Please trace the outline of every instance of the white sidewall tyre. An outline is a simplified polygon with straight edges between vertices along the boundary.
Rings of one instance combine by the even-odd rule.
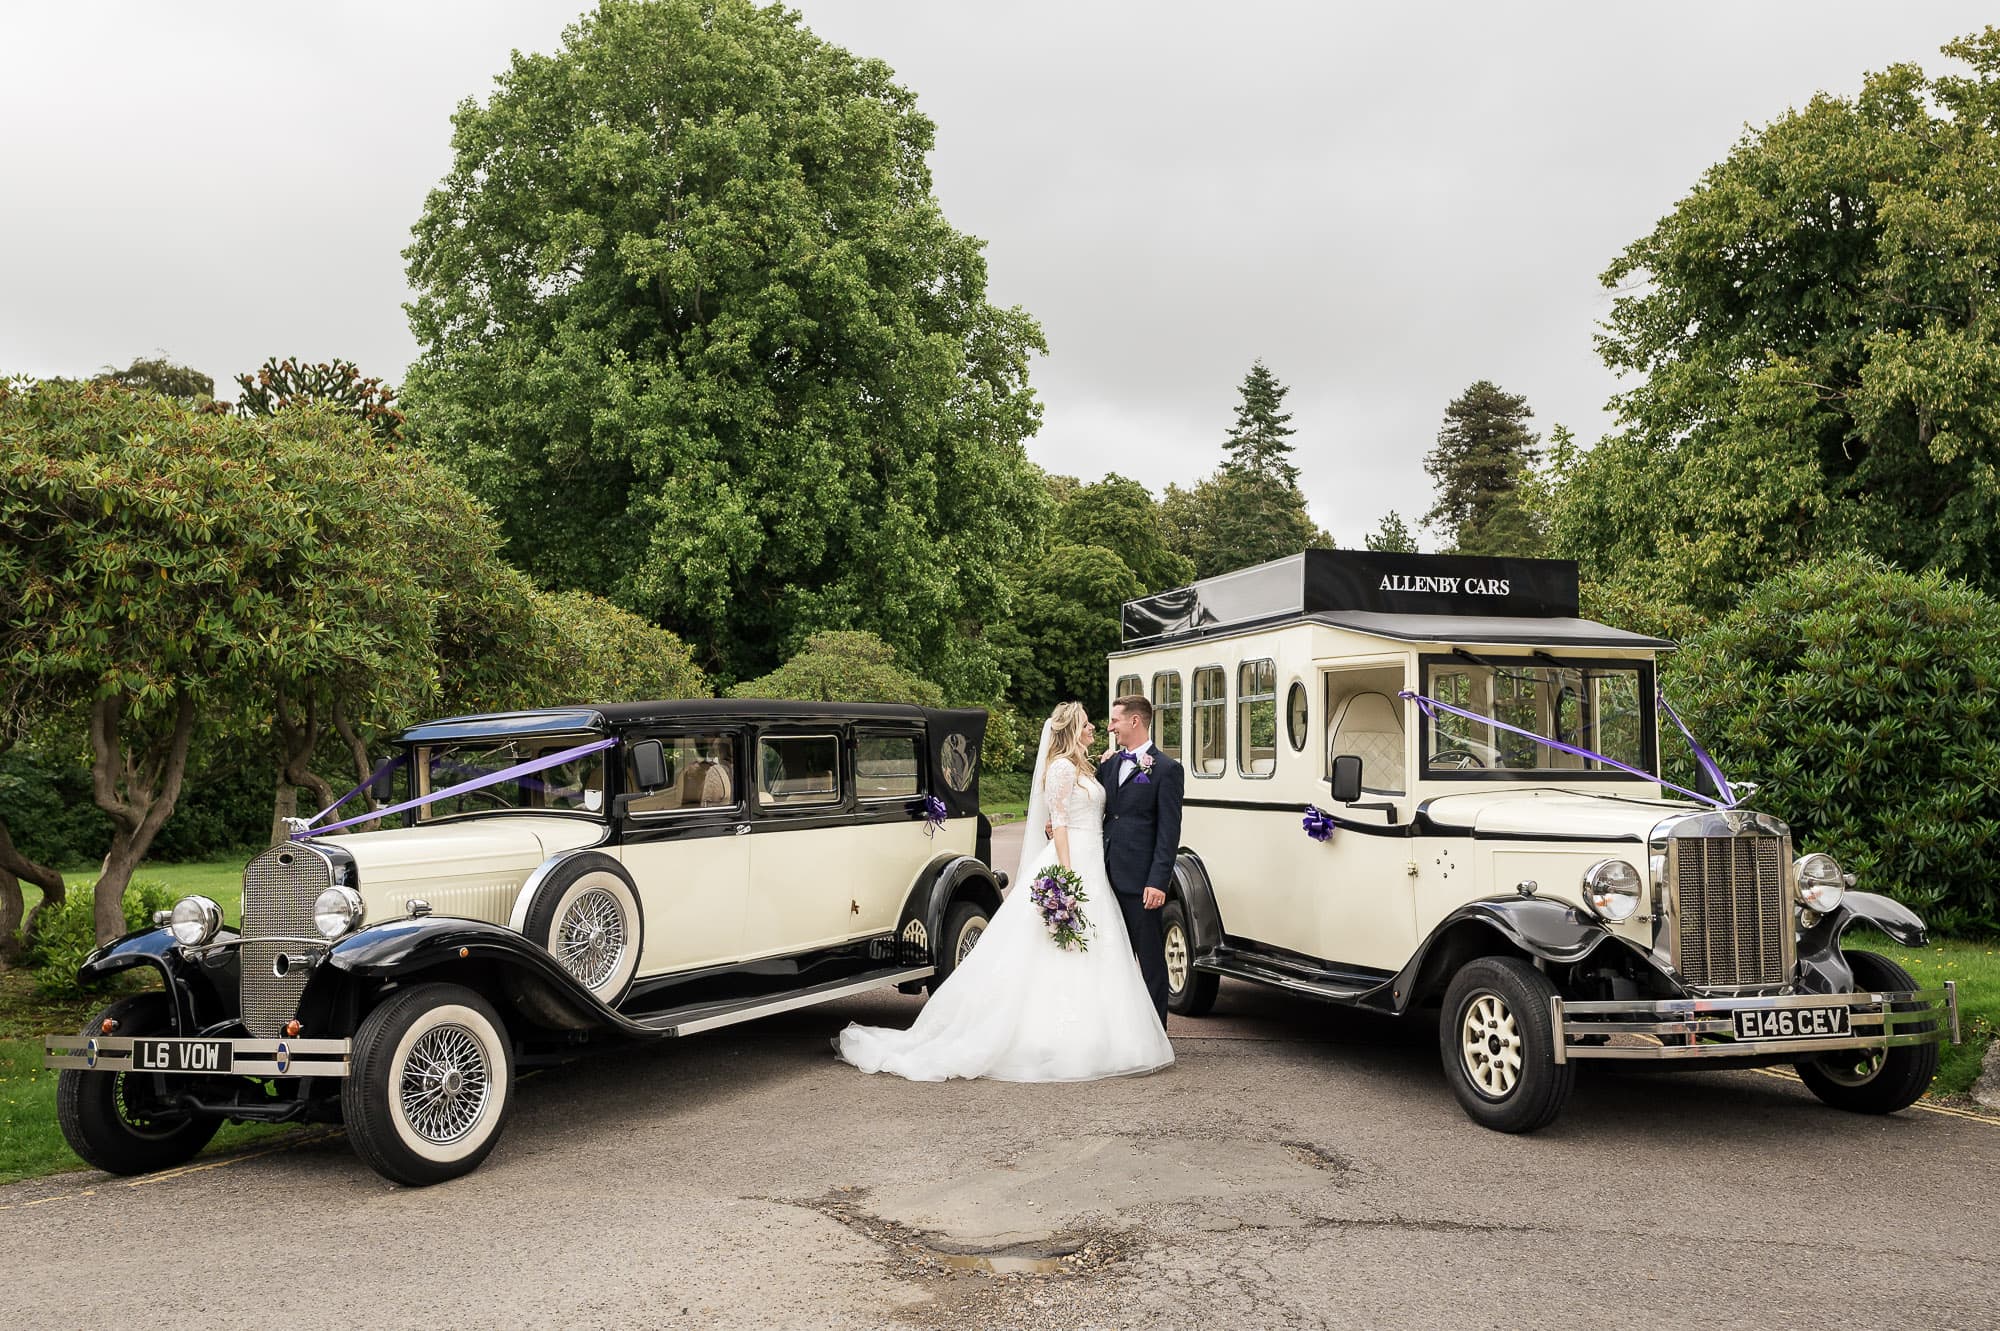
[[[430,1008],[416,1018],[397,1040],[388,1077],[388,1114],[401,1143],[415,1155],[435,1163],[452,1164],[478,1151],[503,1123],[510,1091],[508,1050],[504,1036],[486,1015],[466,1005],[445,1004]],[[462,1134],[442,1143],[417,1130],[407,1117],[402,1090],[412,1055],[429,1033],[447,1030],[464,1031],[476,1044],[485,1066],[487,1089],[477,1117]]]
[[[637,971],[643,939],[640,908],[631,886],[621,875],[605,870],[592,870],[581,875],[558,894],[544,936],[534,939],[599,1000],[609,1006],[622,996]],[[615,903],[623,936],[620,955],[609,971],[592,985],[564,960],[563,926],[568,913],[594,894],[602,894]]]

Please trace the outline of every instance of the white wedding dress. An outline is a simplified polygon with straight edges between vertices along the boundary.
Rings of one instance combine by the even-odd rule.
[[[1172,1063],[1174,1055],[1141,976],[1104,864],[1103,833],[1104,788],[1066,758],[1049,765],[1030,806],[1021,870],[973,951],[928,1001],[909,1030],[848,1025],[836,1040],[839,1057],[867,1072],[887,1072],[919,1082],[978,1077],[1017,1082],[1079,1081],[1150,1072]],[[1055,848],[1041,836],[1042,807],[1053,825],[1068,829],[1072,866],[1084,881],[1087,950],[1057,947],[1026,886],[1057,859]]]

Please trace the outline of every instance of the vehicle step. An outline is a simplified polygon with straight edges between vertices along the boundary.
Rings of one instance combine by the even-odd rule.
[[[1344,984],[1308,979],[1274,968],[1246,961],[1239,956],[1225,959],[1204,958],[1195,962],[1195,969],[1276,987],[1328,1001],[1351,1002],[1379,987],[1380,982]]]
[[[877,989],[922,980],[934,974],[935,967],[912,968],[895,967],[862,973],[803,989],[724,1002],[699,1004],[630,1018],[635,1024],[660,1034],[684,1036],[834,1000]]]

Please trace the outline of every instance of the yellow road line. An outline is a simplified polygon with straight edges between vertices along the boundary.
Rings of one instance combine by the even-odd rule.
[[[1908,1107],[1926,1112],[1956,1117],[1984,1124],[1991,1127],[2000,1127],[2000,1118],[1970,1111],[1951,1106],[1929,1103],[1919,1100]],[[1749,1070],[1768,1076],[1797,1082],[1801,1080],[1794,1071],[1774,1068],[1754,1068]]]

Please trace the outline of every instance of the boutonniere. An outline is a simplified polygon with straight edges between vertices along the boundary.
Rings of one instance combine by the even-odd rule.
[[[1150,772],[1154,765],[1155,760],[1153,752],[1149,749],[1138,751],[1136,758],[1138,770],[1134,778],[1135,783],[1150,783]]]

